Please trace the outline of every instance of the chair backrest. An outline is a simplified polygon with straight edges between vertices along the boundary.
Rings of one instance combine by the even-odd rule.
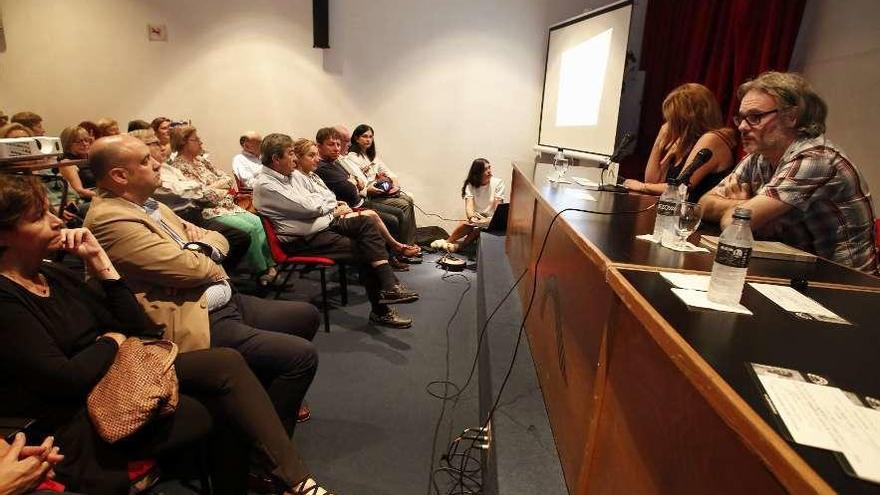
[[[274,227],[269,219],[262,215],[258,215],[261,220],[267,239],[268,244],[273,260],[277,263],[284,263],[289,256],[284,251],[280,240]]]

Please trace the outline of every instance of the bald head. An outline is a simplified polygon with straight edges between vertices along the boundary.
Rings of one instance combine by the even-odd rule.
[[[159,172],[161,164],[152,158],[149,148],[141,140],[129,135],[124,134],[100,138],[91,146],[89,153],[89,164],[100,187],[112,191],[117,194],[139,204],[146,200],[161,183]]]
[[[258,133],[254,131],[248,131],[240,136],[240,144],[243,150],[255,156],[259,156],[260,150],[260,145],[263,137]]]
[[[340,124],[341,125],[336,125],[332,128],[338,137],[342,146],[341,154],[345,155],[348,153],[351,141],[351,133],[348,128]]]

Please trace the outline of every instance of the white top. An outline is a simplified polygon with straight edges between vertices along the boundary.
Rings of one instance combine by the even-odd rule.
[[[244,151],[236,155],[233,159],[232,168],[235,175],[247,189],[253,189],[253,181],[260,172],[263,166],[258,157]]]
[[[378,174],[382,173],[389,178],[396,181],[397,177],[377,156],[372,162],[366,155],[360,155],[354,152],[349,152],[344,158],[340,160],[348,171],[363,180],[366,184],[370,184],[374,183]],[[366,186],[361,193],[366,195]]]
[[[497,199],[504,202],[505,187],[502,179],[493,176],[488,185],[475,188],[471,185],[467,184],[465,190],[465,199],[470,198],[474,199],[476,213],[491,217],[494,213],[493,201]]]

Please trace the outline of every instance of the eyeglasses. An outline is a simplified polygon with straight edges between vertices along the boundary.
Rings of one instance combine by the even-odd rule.
[[[733,121],[736,127],[739,127],[744,120],[750,127],[759,125],[763,120],[767,116],[778,112],[781,110],[778,108],[769,111],[743,114],[738,114],[733,117]]]

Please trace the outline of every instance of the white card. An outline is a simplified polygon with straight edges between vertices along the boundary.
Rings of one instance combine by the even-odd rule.
[[[741,314],[752,315],[753,313],[747,308],[741,304],[729,305],[720,304],[709,300],[707,292],[695,290],[672,288],[672,292],[682,300],[687,306]]]
[[[832,323],[846,324],[850,323],[811,298],[790,287],[786,286],[758,283],[750,283],[751,286],[769,299],[777,304],[783,309],[805,319],[815,320]]]
[[[660,272],[661,276],[674,286],[678,288],[700,291],[704,292],[708,291],[710,276],[706,275],[668,272]]]

